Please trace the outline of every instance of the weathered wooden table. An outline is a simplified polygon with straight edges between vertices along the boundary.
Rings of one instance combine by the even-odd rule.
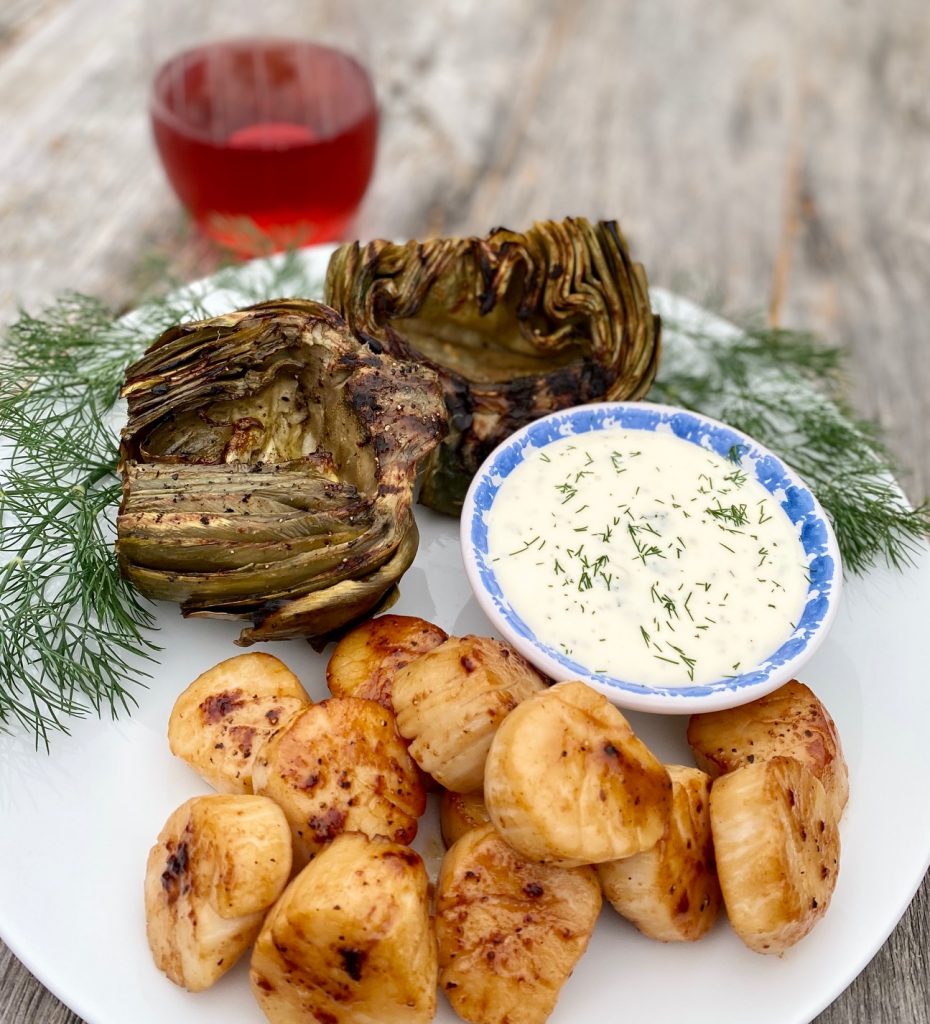
[[[924,0],[785,2],[710,0],[445,0],[428,4],[370,1],[365,6],[384,119],[376,177],[356,227],[360,236],[408,237],[447,232],[481,232],[500,222],[519,228],[542,216],[617,216],[652,281],[736,311],[761,310],[779,324],[808,328],[850,349],[849,393],[858,411],[881,422],[903,468],[902,484],[915,501],[930,489],[930,333],[926,311],[930,279],[930,11]],[[3,0],[0,15],[0,322],[12,320],[17,302],[34,310],[66,288],[99,294],[118,307],[130,306],[150,279],[153,255],[181,278],[209,271],[217,256],[191,232],[162,177],[149,137],[138,31],[142,0]],[[866,971],[818,1020],[822,1024],[930,1024],[930,972],[926,958],[930,916],[926,884],[896,931]],[[6,1024],[72,1024],[79,1021],[0,946],[0,1020]]]

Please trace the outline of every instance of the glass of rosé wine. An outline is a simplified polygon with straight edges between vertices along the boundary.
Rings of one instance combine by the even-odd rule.
[[[368,187],[375,160],[379,114],[358,14],[353,3],[292,0],[161,0],[146,5],[145,41],[153,70],[150,111],[155,144],[170,184],[200,229],[212,239],[244,257],[343,238]]]

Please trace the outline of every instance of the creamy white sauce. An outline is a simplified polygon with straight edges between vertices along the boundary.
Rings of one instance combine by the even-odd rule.
[[[706,683],[749,670],[774,651],[791,635],[803,611],[808,591],[808,563],[796,529],[773,496],[736,463],[670,434],[609,429],[564,438],[541,449],[529,450],[523,462],[503,481],[487,520],[489,557],[505,597],[537,637],[595,673],[653,685],[678,686]]]

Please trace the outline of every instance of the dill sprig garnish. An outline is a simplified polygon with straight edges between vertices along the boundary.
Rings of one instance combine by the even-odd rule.
[[[97,301],[77,295],[64,297],[40,319],[25,315],[10,329],[0,370],[0,434],[3,440],[2,538],[3,564],[0,573],[0,722],[18,721],[47,745],[50,730],[66,728],[65,718],[108,709],[114,715],[134,702],[128,683],[141,675],[138,665],[156,649],[150,637],[153,615],[118,574],[112,552],[111,512],[121,493],[115,474],[115,434],[108,421],[127,361],[145,346],[143,337],[115,324],[113,315]]]
[[[749,521],[747,511],[747,507],[745,503],[739,505],[733,504],[727,507],[722,506],[718,501],[717,507],[708,507],[704,511],[715,519],[725,521],[730,523],[735,527],[745,526]]]
[[[841,394],[843,353],[804,332],[755,327],[736,328],[719,320],[709,320],[706,329],[664,318],[665,356],[649,398],[708,414],[750,435],[780,455],[810,486],[832,521],[846,570],[859,575],[880,559],[899,569],[911,562],[930,532],[930,505],[925,501],[912,509],[894,480],[897,464],[873,425],[854,416]]]
[[[113,550],[115,513],[122,487],[116,474],[119,418],[114,409],[126,366],[140,355],[151,339],[171,324],[208,315],[195,288],[148,304],[138,315],[120,320],[97,299],[67,294],[39,318],[25,314],[8,330],[0,354],[0,726],[20,725],[47,747],[52,731],[67,731],[67,719],[106,712],[115,717],[137,703],[133,690],[147,679],[146,663],[156,654],[153,610],[120,575]],[[248,282],[239,267],[221,271],[215,287],[233,288],[244,304],[275,294],[295,294],[310,284],[298,259],[276,260]]]

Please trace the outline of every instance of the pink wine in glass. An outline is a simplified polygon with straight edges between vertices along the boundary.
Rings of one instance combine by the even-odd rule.
[[[354,59],[338,50],[310,42],[262,39],[225,41],[186,51],[162,66],[155,77],[151,108],[154,136],[167,176],[182,202],[205,233],[244,256],[340,238],[367,189],[375,157],[379,113],[369,73]]]

